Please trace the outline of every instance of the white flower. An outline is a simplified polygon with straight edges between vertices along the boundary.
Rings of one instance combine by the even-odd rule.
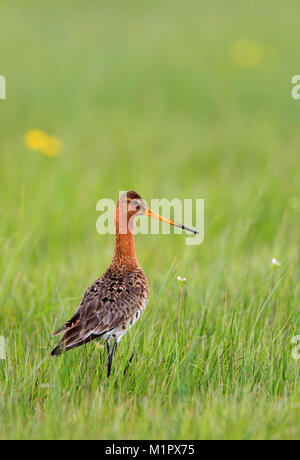
[[[180,282],[186,282],[187,279],[185,277],[177,276],[177,280]]]
[[[278,261],[274,258],[272,258],[272,264],[274,268],[276,268],[280,266],[281,264],[282,263]]]

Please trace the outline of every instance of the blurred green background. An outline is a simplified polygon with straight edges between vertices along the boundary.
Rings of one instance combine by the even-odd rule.
[[[8,99],[0,101],[0,174],[1,228],[0,334],[10,338],[10,350],[14,347],[14,364],[7,359],[2,377],[2,405],[8,415],[2,437],[21,437],[25,434],[12,425],[21,404],[20,427],[30,420],[28,398],[18,402],[19,388],[9,381],[9,371],[22,374],[22,359],[27,355],[30,377],[35,365],[31,360],[47,356],[50,346],[50,335],[56,325],[73,313],[84,290],[107,268],[113,249],[113,236],[96,234],[96,202],[102,198],[117,199],[119,190],[137,190],[148,202],[153,198],[205,198],[205,242],[200,246],[186,246],[183,235],[146,235],[136,237],[138,258],[149,279],[152,297],[142,325],[131,333],[146,333],[153,319],[149,312],[161,294],[163,299],[155,321],[171,321],[177,302],[176,274],[187,276],[191,319],[206,310],[209,332],[232,320],[233,310],[254,315],[253,322],[278,279],[284,276],[277,294],[275,330],[268,316],[261,326],[266,332],[265,350],[269,347],[270,336],[284,354],[285,372],[279,367],[278,380],[273,381],[265,367],[263,377],[256,374],[255,387],[263,382],[266,400],[296,393],[297,366],[291,357],[290,338],[299,332],[299,182],[300,102],[291,98],[291,76],[300,73],[299,3],[294,1],[180,1],[176,0],[88,1],[0,1],[0,74],[6,77]],[[225,424],[218,437],[296,436],[293,416],[299,421],[299,404],[286,401],[286,432],[279,409],[277,425],[269,432],[262,421],[252,432],[247,425],[241,432]],[[60,155],[52,158],[27,148],[24,137],[31,129],[40,129],[61,140],[63,147]],[[151,427],[129,432],[123,429],[94,434],[98,436],[146,437],[152,435],[213,437],[213,425],[205,430],[199,421],[199,431],[156,431]],[[28,437],[60,437],[44,425],[35,431],[33,420],[27,431]],[[218,391],[225,367],[214,383],[192,393],[199,399],[199,391]],[[169,384],[180,400],[181,388],[177,377]],[[275,276],[271,265],[272,256],[282,262]],[[171,417],[171,407],[163,417],[153,414],[153,422]],[[256,408],[250,387],[249,414]],[[194,377],[186,385],[185,398],[195,384]],[[155,400],[155,384],[148,395],[149,401]],[[223,312],[224,296],[229,299],[225,317]],[[227,387],[230,396],[236,374],[231,373],[233,380]],[[185,413],[193,411],[186,402]],[[58,409],[52,401],[52,414]],[[48,401],[45,395],[36,401]],[[14,339],[20,345],[12,347]]]

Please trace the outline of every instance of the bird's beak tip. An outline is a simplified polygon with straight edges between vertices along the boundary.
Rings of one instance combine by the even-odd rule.
[[[200,233],[196,230],[192,229],[186,227],[181,224],[179,224],[155,213],[150,209],[146,208],[148,209],[145,209],[144,214],[150,217],[152,217],[159,220],[167,223],[174,226],[179,227],[187,231],[191,232],[195,234],[199,234]]]

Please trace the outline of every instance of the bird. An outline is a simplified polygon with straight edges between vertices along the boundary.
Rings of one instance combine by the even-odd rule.
[[[115,217],[115,246],[112,260],[105,273],[87,289],[74,315],[61,327],[54,332],[53,336],[63,335],[60,341],[52,351],[50,355],[55,356],[97,339],[101,339],[106,343],[107,351],[107,378],[111,373],[113,358],[118,345],[122,337],[135,323],[139,319],[147,304],[149,295],[148,281],[137,259],[134,244],[134,220],[136,216],[145,215],[194,233],[198,232],[168,219],[148,209],[145,202],[139,194],[134,191],[128,191],[121,195],[117,203]]]

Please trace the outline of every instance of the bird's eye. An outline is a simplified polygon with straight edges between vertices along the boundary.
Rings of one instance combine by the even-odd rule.
[[[137,200],[133,200],[132,203],[134,206],[139,206],[139,202]]]

